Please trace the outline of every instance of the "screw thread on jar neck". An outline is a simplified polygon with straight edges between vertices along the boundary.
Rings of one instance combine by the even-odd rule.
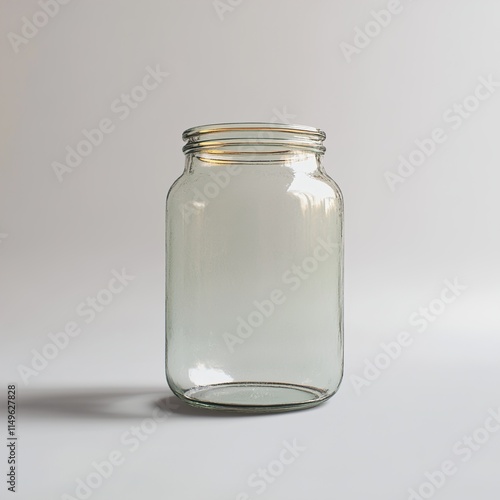
[[[243,155],[251,155],[257,158],[261,156],[269,157],[275,155],[281,156],[292,155],[299,153],[312,153],[320,155],[326,151],[323,142],[326,136],[324,132],[316,128],[296,125],[268,123],[226,123],[194,127],[187,130],[183,133],[183,138],[186,143],[182,150],[187,154],[202,152],[205,157],[217,157],[222,160],[237,157]]]

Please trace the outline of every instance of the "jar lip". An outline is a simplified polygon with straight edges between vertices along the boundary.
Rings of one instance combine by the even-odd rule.
[[[182,150],[186,153],[201,149],[212,148],[218,149],[224,146],[231,149],[231,145],[266,145],[266,147],[281,145],[294,148],[310,150],[322,153],[326,150],[322,144],[326,137],[325,131],[314,127],[294,124],[259,122],[239,122],[235,123],[226,123],[208,124],[189,128],[183,132],[182,137],[186,143]]]
[[[282,132],[302,133],[308,135],[314,135],[323,140],[326,138],[325,132],[317,128],[309,126],[294,124],[263,122],[223,122],[225,123],[208,124],[189,128],[183,132],[182,137],[185,141],[194,135],[227,131],[270,131],[274,130]]]

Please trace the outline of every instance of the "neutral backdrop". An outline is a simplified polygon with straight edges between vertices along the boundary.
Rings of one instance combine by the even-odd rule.
[[[1,435],[5,443],[7,383],[17,384],[18,484],[15,496],[2,481],[0,497],[36,500],[79,498],[106,499],[166,498],[181,499],[378,499],[438,498],[444,500],[495,499],[500,489],[500,427],[489,417],[499,410],[500,347],[499,186],[500,178],[500,5],[498,0],[336,0],[332,1],[264,0],[179,1],[89,0],[64,3],[0,0],[0,140],[1,392]],[[317,409],[285,414],[235,417],[188,409],[173,399],[164,378],[164,202],[167,189],[183,170],[182,131],[193,125],[235,121],[282,121],[319,127],[327,132],[325,168],[344,190],[346,209],[345,316],[346,370],[340,392]],[[59,172],[69,148],[75,148],[103,119],[109,130],[76,167]],[[102,310],[82,315],[81,305],[107,287],[115,271],[132,277]],[[139,100],[124,110],[121,98],[141,83],[148,71],[157,73],[156,89],[134,91]],[[56,353],[45,346],[72,321],[82,330]],[[52,359],[28,376],[21,373],[45,347]],[[122,459],[106,477],[96,475],[96,466],[114,453]],[[425,158],[414,150],[434,134],[442,139]],[[299,449],[292,463],[279,462],[285,442]],[[398,172],[398,165],[412,154],[418,166]],[[399,349],[393,343],[406,331],[412,343]],[[2,447],[2,475],[7,471],[7,448]],[[391,190],[388,171],[400,176]],[[76,488],[89,478],[93,489]],[[449,474],[436,473],[445,462]],[[392,346],[394,360],[383,353]],[[254,481],[263,471],[269,479]],[[52,13],[44,17],[41,4]]]

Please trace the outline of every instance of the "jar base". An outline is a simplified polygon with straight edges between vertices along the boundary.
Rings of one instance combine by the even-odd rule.
[[[292,384],[256,382],[233,382],[192,388],[183,393],[176,393],[182,400],[191,405],[210,409],[232,411],[246,413],[262,413],[279,412],[303,409],[317,405],[329,398],[332,394],[328,394],[327,391],[312,387]]]

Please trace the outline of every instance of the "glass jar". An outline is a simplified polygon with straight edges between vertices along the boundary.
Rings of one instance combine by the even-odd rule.
[[[326,400],[337,391],[343,372],[343,200],[338,186],[326,173],[322,165],[324,132],[312,127],[264,123],[202,125],[184,132],[186,161],[184,172],[171,187],[167,199],[166,236],[166,366],[169,386],[178,397],[193,405],[219,409],[266,412],[306,408]]]

